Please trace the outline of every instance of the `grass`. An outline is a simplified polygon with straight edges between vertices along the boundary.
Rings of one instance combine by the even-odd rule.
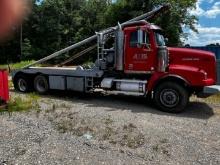
[[[114,122],[110,115],[105,118],[106,119],[101,119],[95,123],[93,123],[91,119],[82,118],[78,115],[74,113],[74,116],[68,115],[69,114],[55,112],[54,117],[51,121],[54,125],[56,130],[60,133],[66,133],[68,132],[76,136],[82,137],[86,134],[90,134],[91,135],[96,139],[102,141],[106,141],[114,145],[118,145],[123,147],[127,147],[131,149],[136,149],[142,147],[145,143],[145,135],[141,133],[141,132],[138,128],[138,127],[131,123],[122,126],[118,126],[118,127],[114,125]]]
[[[34,62],[34,60],[29,60],[31,61],[22,61],[17,63],[9,64],[9,65],[11,69],[11,70],[20,69],[25,66]],[[0,68],[7,69],[8,69],[8,65],[6,64],[2,64],[4,65],[0,65]]]
[[[167,156],[168,157],[172,156],[171,155],[170,150],[170,146],[167,139],[162,139],[159,141],[160,142],[152,146],[153,151],[157,153],[158,152],[159,152]]]
[[[10,81],[9,79],[8,83],[9,89],[13,89],[14,87],[14,85],[11,79]]]
[[[29,93],[28,95],[29,99],[31,99],[33,101],[37,101],[41,98],[40,97],[38,94],[34,93]]]
[[[39,111],[40,111],[40,107],[38,103],[38,101],[40,97],[34,93],[29,93],[31,94],[28,94],[25,98],[21,96],[13,96],[11,97],[6,109],[3,109],[0,111],[4,112],[2,111],[15,112],[24,112],[29,111],[33,109]]]
[[[216,95],[215,95],[205,99],[204,100],[210,103],[219,104],[220,102],[220,94]]]
[[[198,98],[194,96],[191,97],[191,101],[195,101],[204,102],[208,104],[220,104],[220,94],[216,95],[214,95],[207,98]]]
[[[24,100],[20,97],[14,97],[16,98],[12,98],[10,102],[8,104],[8,111],[11,112],[15,112],[26,111],[32,108],[32,104],[31,100],[27,99],[29,100]]]
[[[71,132],[72,134],[80,137],[89,132],[89,133],[93,134],[94,132],[94,128],[91,126],[87,124],[85,125],[80,125],[80,120],[76,119],[78,121],[74,122],[71,120],[73,119],[67,118],[62,120],[57,123],[56,124],[56,129],[61,133]]]

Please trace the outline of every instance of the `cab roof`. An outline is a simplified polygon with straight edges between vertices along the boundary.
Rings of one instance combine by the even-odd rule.
[[[162,30],[160,27],[154,24],[148,22],[144,20],[140,21],[136,23],[134,21],[134,24],[131,24],[124,27],[125,28],[130,28],[138,26],[145,26],[150,29],[155,30]]]
[[[162,30],[160,27],[154,24],[150,24],[150,29],[155,30]]]

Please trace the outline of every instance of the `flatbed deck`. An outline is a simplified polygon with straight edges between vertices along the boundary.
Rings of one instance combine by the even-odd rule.
[[[28,74],[45,74],[51,76],[62,76],[79,77],[102,77],[104,73],[103,71],[98,69],[99,68],[88,69],[84,69],[80,67],[31,67],[29,68],[24,69],[20,70],[17,70],[16,73],[20,72]]]

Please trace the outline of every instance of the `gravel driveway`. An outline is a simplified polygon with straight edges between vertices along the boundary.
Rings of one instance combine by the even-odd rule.
[[[88,96],[78,96],[78,93],[66,99],[64,93],[62,97],[43,96],[39,101],[40,109],[27,112],[19,112],[10,114],[6,113],[1,113],[0,118],[0,165],[7,164],[23,164],[87,164],[91,165],[102,164],[113,164],[111,165],[123,164],[127,165],[132,164],[202,164],[206,165],[209,164],[216,165],[220,164],[220,105],[208,105],[204,103],[192,102],[184,113],[178,114],[174,114],[164,113],[157,110],[142,98],[122,96],[108,95],[104,97],[101,93]],[[20,95],[25,98],[25,95],[12,92],[11,95]]]

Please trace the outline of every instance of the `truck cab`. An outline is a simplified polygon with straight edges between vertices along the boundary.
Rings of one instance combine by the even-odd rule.
[[[174,48],[166,47],[165,40],[162,34],[161,28],[153,24],[151,24],[145,21],[142,21],[126,25],[121,29],[122,35],[117,35],[121,37],[115,41],[117,45],[122,43],[117,41],[123,36],[123,51],[117,49],[122,48],[122,46],[116,46],[116,68],[117,71],[122,71],[124,76],[119,77],[125,80],[125,84],[121,81],[117,84],[117,77],[112,79],[108,79],[108,81],[116,82],[116,87],[121,85],[124,87],[116,89],[144,93],[148,96],[151,97],[159,108],[165,111],[176,112],[182,111],[186,106],[189,100],[189,98],[193,93],[199,97],[207,97],[214,94],[219,93],[220,89],[219,86],[215,86],[216,82],[216,59],[214,53],[183,48]],[[128,79],[143,80],[147,83],[144,86],[147,89],[139,90],[143,88],[143,82],[141,81],[137,82],[136,86],[132,88],[133,81],[130,84]],[[118,51],[122,54],[117,54]],[[104,84],[107,81],[103,81]]]
[[[123,46],[116,46],[116,49],[119,49],[123,47],[123,55],[119,54],[117,54],[118,50],[115,51],[118,58],[122,58],[118,61],[124,61],[122,62],[116,62],[116,64],[121,66],[116,66],[116,68],[121,68],[116,70],[122,70],[125,72],[123,73],[132,74],[150,74],[156,71],[165,71],[168,60],[167,48],[166,46],[164,37],[163,37],[161,28],[155,25],[149,23],[145,21],[140,21],[135,24],[129,25],[124,25],[124,29],[123,27],[122,31],[124,39],[123,42]],[[160,59],[156,58],[159,53]],[[159,63],[164,66],[158,66],[158,62]],[[116,44],[120,44],[120,42],[116,42]]]
[[[158,26],[145,22],[141,21],[141,24],[137,24],[132,26],[125,27],[123,30],[124,36],[124,52],[123,56],[124,64],[123,70],[125,74],[160,74],[168,76],[169,75],[180,77],[191,86],[199,88],[199,87],[215,85],[217,80],[216,67],[216,59],[214,54],[210,52],[190,49],[184,48],[176,48],[166,47],[165,40],[162,34],[162,30]]]

